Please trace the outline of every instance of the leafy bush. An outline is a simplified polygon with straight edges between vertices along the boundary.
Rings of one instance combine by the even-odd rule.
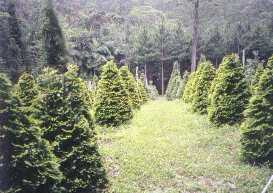
[[[198,65],[198,77],[196,77],[196,82],[194,87],[195,91],[193,94],[193,104],[192,102],[193,110],[196,112],[198,112],[202,114],[207,113],[208,99],[208,95],[212,80],[214,79],[215,74],[215,70],[211,63],[208,61],[206,61]]]
[[[120,75],[123,81],[124,86],[128,93],[133,108],[136,109],[140,108],[140,104],[141,104],[140,98],[138,90],[137,83],[133,75],[129,70],[127,66],[124,66],[120,68]]]
[[[249,91],[243,72],[242,66],[234,54],[225,57],[218,70],[215,78],[212,83],[209,94],[209,101],[208,110],[209,120],[216,124],[233,124],[239,122],[243,117],[243,112],[248,102]]]
[[[179,86],[182,80],[181,78],[179,65],[178,62],[175,62],[174,64],[172,73],[166,90],[166,96],[168,100],[174,100],[176,98],[178,89],[179,89]]]
[[[259,164],[264,163],[269,163],[272,167],[273,159],[273,145],[272,147],[273,139],[273,124],[272,120],[273,114],[272,108],[273,106],[273,55],[269,60],[267,66],[260,77],[259,82],[256,84],[254,92],[247,109],[245,112],[245,116],[246,118],[241,127],[242,133],[242,137],[241,141],[242,145],[242,155],[244,160],[253,163]]]
[[[111,61],[106,63],[103,67],[101,77],[99,81],[96,95],[95,108],[95,113],[96,121],[99,125],[114,126],[118,126],[128,121],[133,117],[132,108],[128,94],[125,88],[116,65],[113,61]]]

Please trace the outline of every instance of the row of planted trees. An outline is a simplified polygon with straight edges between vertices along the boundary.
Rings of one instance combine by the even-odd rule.
[[[0,192],[37,193],[63,193],[100,192],[105,190],[107,182],[106,175],[98,149],[95,128],[95,124],[106,126],[118,126],[127,122],[133,117],[134,110],[139,109],[149,98],[141,80],[136,80],[126,66],[119,69],[112,61],[103,66],[101,77],[94,95],[92,95],[86,84],[78,75],[78,67],[74,65],[68,65],[65,74],[50,68],[45,68],[36,78],[26,73],[22,75],[16,85],[12,84],[4,74],[0,74],[0,139]]]
[[[201,61],[196,71],[189,75],[182,97],[183,101],[191,104],[193,111],[202,114],[207,114],[210,121],[218,126],[226,124],[230,125],[241,124],[241,138],[242,158],[246,161],[253,164],[268,164],[272,166],[273,160],[273,101],[273,56],[269,59],[265,67],[259,66],[256,71],[256,73],[250,84],[247,83],[244,73],[243,67],[238,58],[234,55],[230,55],[225,57],[217,70],[213,66],[210,62],[205,60]]]

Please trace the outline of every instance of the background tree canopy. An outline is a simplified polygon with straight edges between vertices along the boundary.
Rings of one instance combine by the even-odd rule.
[[[101,65],[114,58],[118,65],[129,64],[132,73],[137,65],[142,72],[145,68],[148,80],[153,80],[157,87],[161,88],[161,64],[164,63],[164,84],[168,82],[174,61],[179,61],[182,71],[190,68],[191,60],[191,51],[194,3],[199,0],[98,0],[75,0],[71,1],[59,0],[54,0],[55,7],[66,39],[71,61],[79,65],[82,76],[88,78],[99,72]],[[267,59],[273,51],[273,14],[272,10],[273,2],[269,0],[204,0],[199,2],[199,19],[197,56],[204,54],[217,67],[226,53],[238,53],[242,58],[244,53],[247,58],[255,58],[254,51],[261,60]],[[22,27],[23,37],[31,55],[39,55],[37,49],[40,45],[40,31],[42,0],[16,0],[17,18]],[[1,17],[5,17],[3,5],[1,5]],[[0,49],[0,61],[5,51]],[[32,64],[37,65],[37,60]]]

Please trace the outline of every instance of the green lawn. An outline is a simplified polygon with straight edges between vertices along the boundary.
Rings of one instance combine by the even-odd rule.
[[[115,130],[100,132],[99,136],[100,142],[100,150],[105,162],[105,166],[107,170],[110,183],[109,192],[118,193],[157,193],[212,192],[240,192],[245,193],[260,192],[270,176],[272,171],[267,168],[263,168],[253,167],[240,161],[240,133],[238,128],[228,126],[220,128],[216,128],[208,122],[206,116],[202,116],[193,114],[188,106],[178,101],[169,102],[162,99],[160,100],[151,102],[143,107],[135,116],[131,124]],[[272,188],[269,192],[273,192]]]

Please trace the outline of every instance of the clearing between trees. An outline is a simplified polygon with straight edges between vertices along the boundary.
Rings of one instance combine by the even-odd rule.
[[[100,147],[100,151],[104,159],[110,183],[109,192],[128,193],[172,193],[189,192],[193,193],[202,192],[232,192],[253,193],[260,192],[266,183],[271,174],[271,170],[265,167],[253,167],[245,163],[240,160],[240,131],[238,127],[233,126],[215,127],[207,120],[207,116],[202,116],[192,113],[189,106],[179,101],[167,101],[164,99],[149,102],[138,111],[129,125],[120,127],[118,130],[99,132]],[[268,192],[273,192],[272,186]]]

